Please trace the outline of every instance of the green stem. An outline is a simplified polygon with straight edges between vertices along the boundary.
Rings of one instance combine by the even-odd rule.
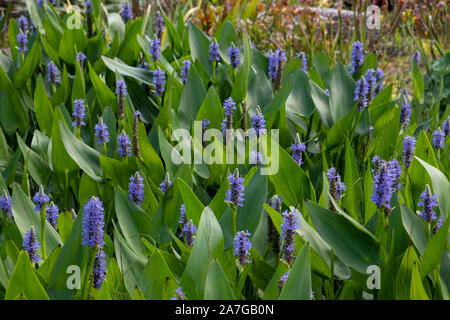
[[[104,155],[107,155],[107,146],[105,142],[102,144],[102,151]]]
[[[46,211],[47,205],[43,205],[40,212],[41,228],[41,246],[42,260],[45,261],[46,257],[46,252],[45,235],[46,217]]]
[[[87,268],[85,271],[83,282],[82,292],[81,299],[84,300],[88,300],[89,296],[90,282],[90,275],[91,275],[95,260],[96,255],[98,250],[98,246],[97,246],[90,249],[87,264]]]
[[[233,207],[231,207],[231,224],[233,237],[237,234],[236,225],[237,208]]]

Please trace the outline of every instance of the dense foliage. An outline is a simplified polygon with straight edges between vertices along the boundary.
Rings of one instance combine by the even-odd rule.
[[[82,11],[59,15],[49,1],[26,0],[29,18],[3,20],[11,53],[0,53],[0,244],[0,296],[6,299],[425,299],[450,299],[450,214],[449,151],[450,116],[444,77],[449,73],[438,66],[448,61],[448,54],[432,65],[442,76],[429,72],[425,83],[420,53],[411,58],[411,77],[415,90],[393,95],[393,86],[385,81],[375,55],[360,42],[353,42],[350,63],[335,62],[324,50],[312,56],[300,52],[288,55],[281,49],[261,53],[247,34],[238,35],[232,18],[225,19],[212,37],[207,36],[179,9],[172,20],[161,11],[155,16],[132,17],[131,9],[125,6],[119,13],[107,12],[99,0],[86,1]],[[205,132],[213,127],[225,138],[234,130],[252,128],[264,147],[228,161],[184,163],[174,161],[174,157],[204,155],[213,148],[217,157],[222,161],[231,144],[223,145],[220,139],[207,140]],[[191,134],[189,155],[181,151],[176,135],[180,128]],[[266,175],[263,170],[276,162],[277,170]],[[251,143],[244,137],[238,138],[247,148]],[[416,108],[428,102],[426,110]],[[199,122],[201,135],[195,134]]]

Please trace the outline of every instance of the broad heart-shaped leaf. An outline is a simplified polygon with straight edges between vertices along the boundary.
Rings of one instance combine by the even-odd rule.
[[[140,239],[143,237],[148,237],[151,227],[151,218],[139,207],[134,203],[124,191],[117,187],[115,197],[115,206],[118,223],[127,243],[136,254],[143,256],[147,250]]]
[[[429,300],[429,298],[425,290],[419,271],[417,264],[414,264],[413,267],[411,282],[410,295],[410,299],[413,300]]]
[[[236,79],[233,87],[231,95],[234,101],[238,102],[243,100],[246,98],[249,78],[249,73],[252,63],[252,51],[250,47],[248,35],[244,35],[243,41],[244,43],[244,55],[242,64],[239,69],[236,75]]]
[[[331,114],[330,107],[330,99],[326,92],[320,88],[317,84],[310,80],[310,85],[311,97],[322,121],[326,128],[330,128],[334,122]]]
[[[192,220],[195,226],[199,225],[200,220],[202,212],[203,212],[205,207],[197,197],[190,187],[179,177],[177,178],[178,184],[177,184],[185,206],[186,214],[187,221]]]
[[[152,85],[152,72],[150,71],[130,66],[121,61],[117,58],[114,60],[109,58],[105,56],[102,56],[102,59],[105,64],[112,72],[117,73],[124,76],[128,76],[138,80],[148,85]]]
[[[94,149],[93,149],[76,138],[74,136],[69,130],[63,121],[60,121],[59,124],[61,136],[64,146],[67,152],[71,157],[79,166],[80,168],[94,180],[99,182],[103,179],[101,177],[103,174],[100,164],[99,153]]]
[[[347,187],[345,196],[342,201],[343,205],[352,217],[360,222],[362,219],[362,209],[364,201],[363,200],[363,191],[362,180],[359,172],[355,154],[354,150],[351,145],[351,143],[347,140],[346,144],[345,157],[345,161],[344,182]]]
[[[26,6],[27,6],[27,10],[30,16],[30,18],[34,26],[38,29],[40,33],[45,33],[45,31],[43,28],[41,16],[40,12],[37,5],[37,2],[33,0],[25,0]]]
[[[143,273],[140,287],[145,298],[151,300],[158,300],[162,299],[165,291],[172,292],[177,288],[177,285],[173,274],[163,257],[159,251],[160,250],[155,250],[150,257],[146,266]]]
[[[309,78],[302,69],[299,69],[296,75],[288,98],[286,102],[286,112],[297,114],[308,117],[315,111],[314,103],[311,97]]]
[[[197,234],[193,247],[180,282],[181,287],[184,289],[187,295],[191,300],[202,299],[204,296],[205,286],[207,278],[209,266],[213,259],[222,255],[224,241],[221,228],[214,214],[209,207],[205,207],[201,217]]]
[[[192,121],[196,118],[196,116],[207,93],[200,76],[194,65],[190,67],[188,75],[177,111],[178,117],[182,128],[190,129]]]
[[[421,159],[416,156],[415,159],[417,159],[421,165],[425,168],[429,175],[433,186],[433,189],[437,196],[440,212],[441,216],[444,222],[446,220],[450,212],[450,184],[448,180],[444,174],[440,170]]]
[[[189,33],[189,45],[191,53],[192,60],[194,61],[198,59],[203,67],[210,77],[212,76],[212,63],[209,59],[209,41],[205,34],[197,27],[194,23],[190,22],[188,27]]]
[[[30,230],[33,225],[37,236],[37,241],[41,243],[41,221],[39,212],[34,211],[34,206],[30,199],[25,194],[23,190],[16,184],[13,189],[12,202],[12,211],[16,224],[23,238],[26,232]],[[50,252],[59,244],[63,244],[58,234],[47,220],[45,223],[45,235],[46,251]]]
[[[237,230],[246,230],[253,236],[260,221],[261,216],[264,211],[263,204],[266,200],[267,196],[267,176],[261,174],[261,169],[259,168],[253,175],[249,183],[245,186],[244,193],[244,206],[237,209],[236,224]]]
[[[29,53],[26,55],[25,60],[17,72],[14,77],[14,86],[19,89],[25,86],[27,81],[32,78],[32,76],[42,57],[42,53],[39,41],[35,41]]]
[[[89,68],[89,76],[96,93],[96,97],[102,111],[104,111],[107,106],[110,106],[113,111],[117,111],[117,98],[115,94],[111,90],[101,79],[97,74],[89,62],[88,64]]]
[[[414,248],[410,246],[405,252],[401,263],[398,269],[395,282],[395,293],[396,299],[400,300],[404,300],[409,299],[410,295],[411,285],[411,279],[413,267],[419,263],[419,260],[415,252]]]
[[[271,102],[273,98],[273,90],[271,84],[266,75],[264,70],[259,70],[255,75],[249,85],[247,92],[247,97],[248,111],[256,107],[256,106],[260,106],[262,110],[265,110],[265,106]]]
[[[69,236],[65,242],[51,271],[48,282],[47,291],[52,299],[65,300],[75,299],[78,290],[75,288],[69,288],[67,285],[68,277],[72,274],[68,273],[68,268],[71,266],[77,266],[81,269],[86,265],[89,251],[88,247],[82,244],[82,223],[84,212],[82,211],[78,213]],[[80,270],[80,278],[85,271],[85,270]]]
[[[310,263],[309,246],[307,243],[302,249],[296,258],[281,292],[279,299],[282,300],[311,300],[311,272]]]
[[[135,172],[131,167],[122,161],[117,160],[106,156],[101,154],[100,157],[100,163],[102,170],[107,178],[111,179],[114,184],[120,186],[124,189],[128,189],[129,179]]]
[[[310,181],[303,170],[292,158],[287,152],[272,139],[270,139],[271,143],[270,147],[272,152],[277,148],[279,153],[279,166],[278,171],[273,174],[269,175],[269,179],[274,185],[277,194],[282,197],[287,206],[296,206],[306,199],[310,198]],[[264,155],[267,160],[272,158],[268,156],[267,143],[263,144],[264,150]]]
[[[39,74],[36,84],[36,88],[34,94],[34,108],[38,124],[41,131],[50,136],[52,131],[53,113],[53,108],[47,96],[44,85],[43,79],[41,74]]]
[[[416,248],[417,248],[421,255],[423,255],[425,250],[426,245],[425,224],[418,215],[412,212],[409,208],[404,205],[401,205],[401,213],[403,225],[406,231],[410,237]]]
[[[343,117],[333,124],[327,134],[326,139],[327,150],[330,150],[335,147],[340,145],[344,141],[349,139],[351,129],[356,118],[356,106],[351,110]]]
[[[13,274],[9,282],[8,288],[6,289],[5,300],[11,300],[15,299],[18,295],[23,294],[29,299],[34,300],[49,300],[49,297],[46,292],[36,275],[33,267],[26,251],[22,250],[15,266]]]
[[[345,68],[340,62],[338,62],[333,72],[331,81],[330,94],[330,111],[333,122],[337,121],[350,111],[354,104],[353,97],[354,99],[355,83],[352,77]]]
[[[381,260],[379,256],[380,248],[380,244],[367,232],[356,226],[344,216],[328,210],[327,210],[308,200],[305,204],[315,228],[320,235],[335,252],[342,261],[358,271],[365,274],[368,266],[379,263]]]
[[[205,119],[209,120],[210,122],[209,128],[219,128],[222,122],[224,117],[223,115],[224,113],[220,99],[216,91],[214,86],[211,86],[208,90],[208,92],[199,109],[195,119],[198,121]]]
[[[430,272],[441,262],[443,255],[445,249],[447,244],[447,238],[449,233],[450,219],[447,218],[436,234],[433,235],[425,248],[422,259],[419,269],[422,279]]]
[[[228,281],[225,274],[218,261],[214,260],[209,266],[208,274],[206,280],[204,300],[234,300],[235,298],[229,282]]]

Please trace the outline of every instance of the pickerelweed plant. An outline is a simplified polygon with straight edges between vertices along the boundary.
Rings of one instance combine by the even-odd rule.
[[[159,12],[148,10],[142,18],[122,2],[117,12],[108,11],[99,0],[90,0],[81,5],[80,29],[69,29],[66,11],[55,11],[48,2],[28,1],[33,9],[28,20],[8,18],[8,53],[0,53],[0,289],[0,298],[14,299],[21,294],[28,299],[243,299],[247,300],[296,299],[310,300],[312,290],[316,299],[446,299],[450,298],[449,223],[449,111],[440,107],[440,96],[430,108],[418,109],[423,92],[421,81],[427,55],[422,52],[419,66],[411,56],[413,89],[402,93],[384,78],[383,66],[366,41],[355,41],[348,64],[341,62],[338,56],[280,47],[261,50],[255,41],[235,27],[237,23],[229,16],[214,34],[205,35],[192,21],[191,11]],[[380,289],[367,288],[368,269],[380,267]],[[70,270],[80,269],[79,287],[66,285]],[[276,170],[267,173],[267,158],[276,164]],[[187,164],[183,156],[190,156],[201,160]],[[251,148],[252,141],[258,141],[258,149]]]

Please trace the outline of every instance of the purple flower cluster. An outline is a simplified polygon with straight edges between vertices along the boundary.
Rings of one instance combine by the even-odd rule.
[[[84,5],[85,5],[86,9],[86,13],[89,14],[92,12],[92,5],[91,0],[87,0]]]
[[[341,199],[343,193],[346,189],[345,183],[341,182],[341,178],[339,174],[335,168],[331,167],[327,172],[327,177],[329,180],[329,189],[330,193],[337,202]]]
[[[155,33],[156,33],[158,38],[161,39],[165,29],[165,23],[164,19],[161,14],[159,10],[158,9],[155,19]]]
[[[421,61],[421,55],[419,51],[416,51],[412,56],[413,60],[415,61],[417,65],[419,65]]]
[[[77,61],[79,62],[82,69],[84,68],[84,63],[86,60],[86,55],[82,52],[78,52],[76,58]]]
[[[364,78],[366,77],[361,77],[356,83],[356,87],[354,93],[354,97],[353,101],[358,101],[357,111],[361,111],[368,106],[369,85],[368,81]]]
[[[27,33],[20,31],[17,36],[16,40],[19,46],[19,52],[24,53],[27,51],[28,51],[27,44],[28,42],[28,38]]]
[[[283,274],[280,278],[278,282],[278,286],[279,292],[281,292],[289,275],[290,271],[287,271],[287,272]]]
[[[432,142],[434,146],[437,150],[443,148],[444,148],[445,140],[445,133],[440,129],[433,131],[432,140]]]
[[[300,137],[298,133],[296,135],[295,143],[290,146],[290,148],[292,152],[292,157],[298,165],[302,165],[303,164],[302,155],[302,151],[303,153],[306,149],[306,145],[300,141]]]
[[[300,53],[298,53],[296,57],[297,57],[301,58],[302,62],[302,69],[306,74],[307,72],[307,58],[306,53],[302,52]]]
[[[246,263],[250,263],[249,257],[249,253],[252,247],[251,241],[249,239],[250,233],[247,231],[238,231],[234,239],[233,246],[233,252],[234,256],[238,258],[240,265],[245,265]]]
[[[428,184],[427,183],[425,190],[421,193],[419,202],[416,204],[424,209],[420,211],[420,216],[424,221],[429,222],[433,221],[437,219],[437,216],[433,209],[438,206],[436,194],[432,194],[431,190]]]
[[[103,282],[106,277],[106,268],[105,253],[101,250],[100,249],[95,258],[92,272],[93,274],[93,281],[92,279],[93,287],[100,291]]]
[[[405,163],[406,168],[409,168],[410,164],[411,164],[412,158],[414,154],[416,142],[415,138],[410,136],[405,136],[404,140],[403,141],[403,148],[402,152]]]
[[[450,132],[450,116],[445,120],[444,121],[442,125],[442,130],[444,133],[445,137],[449,136]]]
[[[367,70],[364,76],[364,77],[366,80],[368,88],[368,92],[367,99],[371,101],[372,100],[373,100],[376,94],[375,91],[377,82],[376,75],[376,71],[373,69],[371,68]]]
[[[183,61],[183,65],[181,71],[181,79],[183,83],[184,84],[185,84],[192,62],[188,59]]]
[[[400,122],[402,126],[403,130],[404,129],[408,128],[412,111],[411,106],[408,100],[407,95],[402,95],[403,100],[404,99],[401,107],[400,116]]]
[[[46,194],[45,193],[42,185],[40,185],[39,190],[40,191],[36,192],[32,199],[35,205],[34,211],[40,212],[44,204],[48,203],[50,201],[50,197]]]
[[[58,206],[53,203],[53,201],[52,200],[48,206],[47,205],[46,212],[46,218],[52,226],[56,229],[57,221],[57,220],[59,216],[59,210]]]
[[[155,87],[155,93],[157,96],[161,96],[164,93],[165,89],[164,87],[165,83],[165,79],[166,77],[165,72],[158,67],[153,73],[153,78],[152,83]]]
[[[230,63],[233,68],[237,68],[241,63],[240,58],[240,52],[238,47],[235,47],[234,43],[232,43],[227,52],[230,59]]]
[[[227,190],[226,194],[225,201],[233,203],[235,207],[243,206],[244,196],[244,178],[239,176],[239,171],[236,167],[234,174],[230,174],[228,177],[229,183],[230,188]]]
[[[164,193],[166,193],[170,187],[171,187],[172,183],[170,179],[169,173],[166,173],[165,179],[160,183],[160,190]]]
[[[25,16],[21,15],[17,20],[18,27],[20,32],[25,33],[28,31],[29,25],[28,20]]]
[[[132,17],[132,10],[131,5],[127,4],[129,3],[124,3],[122,7],[121,16],[124,23],[127,23]]]
[[[270,52],[267,57],[268,59],[268,75],[272,82],[274,82],[276,81],[278,66],[278,60],[276,54],[277,53]]]
[[[179,224],[183,225],[187,223],[186,213],[185,206],[184,204],[181,204],[180,209],[180,218],[178,222]]]
[[[11,209],[12,205],[12,198],[7,193],[5,189],[3,192],[3,195],[0,196],[0,209],[7,215],[5,216],[11,217],[12,215]]]
[[[161,40],[157,38],[153,39],[150,39],[150,51],[152,61],[156,61],[160,58],[161,54]]]
[[[261,137],[260,136],[265,134],[266,132],[265,125],[265,121],[264,114],[261,112],[259,108],[257,108],[257,112],[252,115],[251,118],[251,127],[255,130],[257,137]]]
[[[359,41],[357,41],[353,43],[353,45],[351,53],[351,62],[352,68],[351,67],[351,72],[353,75],[356,71],[361,65],[363,61],[364,57],[364,52],[363,43]]]
[[[40,247],[41,246],[37,243],[36,234],[33,226],[31,226],[30,230],[29,230],[25,233],[22,245],[23,249],[27,252],[31,261],[36,263],[41,260],[41,258],[37,253],[37,251]]]
[[[176,294],[175,296],[170,299],[172,300],[187,300],[186,297],[186,296],[184,292],[182,292],[182,288],[181,286],[179,287],[175,290]]]
[[[138,173],[140,172],[136,172],[135,174],[130,177],[129,181],[128,190],[129,198],[139,206],[141,205],[141,204],[144,200],[144,188],[143,177]]]
[[[209,47],[209,60],[212,61],[218,61],[220,60],[219,51],[219,46],[215,38],[210,44]]]
[[[116,90],[115,92],[118,97],[118,114],[119,118],[123,117],[125,112],[125,97],[127,94],[127,87],[124,81],[122,80],[118,80],[116,84]]]
[[[197,229],[195,225],[193,224],[192,220],[190,220],[184,224],[182,228],[182,234],[185,241],[188,245],[188,246],[192,246],[194,243],[194,234],[197,233]]]
[[[371,199],[378,208],[384,207],[386,209],[390,209],[390,200],[394,192],[400,190],[400,179],[401,169],[396,158],[388,162],[376,156],[372,161],[375,165],[372,171],[373,177],[373,183]]]
[[[281,82],[282,65],[284,61],[286,61],[286,52],[280,49],[277,49],[274,53],[270,53],[268,56],[269,63],[268,70],[268,74],[271,81],[275,83],[277,88],[277,89]]]
[[[261,153],[256,151],[257,150],[254,150],[250,153],[249,158],[249,163],[258,165],[258,164],[262,163],[262,158]]]
[[[57,67],[53,61],[50,61],[47,65],[47,78],[49,82],[53,84],[60,83],[60,73]]]
[[[117,153],[124,158],[128,156],[128,157],[131,156],[131,144],[129,136],[123,131],[122,131],[117,138],[117,142],[118,146]]]
[[[225,100],[223,105],[225,112],[225,117],[221,125],[222,133],[224,139],[226,142],[226,130],[229,129],[233,129],[233,110],[236,110],[235,103],[231,97],[230,97]]]
[[[376,72],[375,79],[377,84],[374,91],[374,96],[375,96],[384,88],[383,81],[384,74],[383,70],[379,69],[378,68]]]
[[[92,248],[96,246],[102,248],[104,244],[103,237],[104,229],[104,220],[103,211],[104,211],[102,203],[98,197],[92,196],[90,200],[86,204],[84,207],[84,214],[82,224],[82,244]]]
[[[86,116],[86,110],[85,103],[84,99],[77,99],[73,101],[74,105],[72,116],[76,119],[74,119],[72,125],[81,128],[81,127],[86,125],[85,121],[84,120]]]
[[[109,136],[108,126],[104,123],[102,117],[101,118],[100,116],[99,121],[94,127],[94,131],[95,135],[97,138],[97,144],[99,144],[108,143],[110,139]]]
[[[294,241],[296,230],[300,227],[298,215],[301,214],[295,209],[291,211],[286,210],[286,211],[282,213],[283,217],[281,227],[281,237],[284,242],[283,249],[283,253],[286,260],[291,266],[295,258],[295,250]]]

